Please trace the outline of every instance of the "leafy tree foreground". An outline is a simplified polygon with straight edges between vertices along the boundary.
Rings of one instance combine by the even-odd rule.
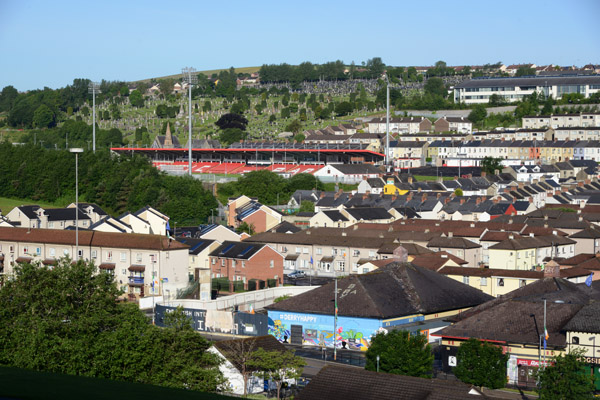
[[[0,365],[43,371],[101,378],[212,392],[219,390],[223,382],[223,378],[218,369],[219,360],[212,354],[206,351],[211,344],[191,329],[159,328],[152,325],[135,304],[117,303],[118,291],[110,274],[97,271],[96,267],[81,261],[75,264],[64,258],[55,268],[38,265],[25,264],[16,267],[14,279],[8,280],[0,290]]]

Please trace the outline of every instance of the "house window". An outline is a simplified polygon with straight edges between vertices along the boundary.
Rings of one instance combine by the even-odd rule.
[[[50,248],[49,251],[49,256],[51,257],[55,257],[55,248]]]
[[[107,261],[111,261],[112,259],[112,251],[107,251],[106,254],[106,259]]]
[[[121,252],[120,255],[120,260],[121,262],[125,262],[127,258],[126,255],[126,253],[125,252]]]
[[[235,270],[236,264],[236,260],[232,260],[232,268],[234,268]]]
[[[286,252],[288,251],[287,248],[288,247],[282,246],[281,249],[281,251],[285,253]]]
[[[62,220],[60,223],[60,227],[64,227],[64,223]]]
[[[363,273],[365,273],[365,274],[369,272],[369,268],[365,267],[363,269]]]
[[[274,268],[274,260],[270,260],[270,268]]]
[[[519,287],[523,287],[526,286],[526,281],[525,279],[521,279],[519,282]]]
[[[225,265],[225,259],[222,259],[221,262],[221,266],[224,267]]]
[[[306,247],[303,248],[303,253],[306,254],[308,254],[308,248]]]
[[[14,246],[10,245],[9,248],[9,252],[12,253],[14,252]]]
[[[246,263],[245,259],[243,262],[242,260],[242,268],[245,268],[246,264]]]
[[[297,248],[295,250],[296,254],[300,254],[302,251],[303,250],[299,247],[295,247]]]
[[[485,277],[481,277],[480,280],[480,286],[487,286],[487,278]]]
[[[41,254],[41,249],[42,248],[38,247],[36,249],[36,255],[40,256]]]
[[[357,271],[358,269],[358,263],[354,262],[353,264],[352,262],[352,269],[353,271]]]
[[[212,265],[215,265],[217,260],[216,258],[212,258]]]
[[[141,262],[142,260],[142,254],[140,253],[136,253],[136,260],[137,262]]]
[[[127,270],[126,269],[122,269],[121,275],[127,275]]]
[[[573,336],[572,339],[572,344],[579,344],[579,337],[577,336]]]
[[[469,276],[463,276],[463,283],[468,285],[469,283]]]
[[[375,256],[375,251],[369,251],[369,256],[370,258],[374,258]]]
[[[92,249],[91,254],[92,259],[96,259],[97,257],[97,250],[93,250]]]
[[[337,254],[337,249],[333,248],[332,251],[332,256],[336,256]]]
[[[26,254],[28,253],[28,247],[23,247],[23,253]]]
[[[316,254],[318,255],[322,255],[322,248],[318,247],[317,249],[316,247]]]
[[[78,251],[78,258],[82,258],[83,256],[83,251],[84,250],[80,249]]]
[[[338,261],[338,270],[341,271],[345,271],[345,261]]]
[[[48,222],[48,228],[50,229],[54,228],[54,222]]]
[[[498,278],[497,281],[497,286],[502,287],[504,286],[504,279],[502,278]]]

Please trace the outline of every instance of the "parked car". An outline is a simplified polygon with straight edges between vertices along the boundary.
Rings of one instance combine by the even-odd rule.
[[[305,272],[301,271],[294,271],[289,274],[288,273],[288,278],[291,279],[303,278],[307,275],[305,275]]]

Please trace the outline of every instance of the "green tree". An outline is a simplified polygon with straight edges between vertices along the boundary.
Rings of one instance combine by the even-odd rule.
[[[471,112],[469,113],[468,118],[473,124],[482,123],[487,116],[487,111],[484,105],[482,104],[475,104],[473,107]]]
[[[325,190],[324,184],[316,177],[314,175],[306,173],[300,173],[293,176],[287,180],[287,193],[292,194],[297,190],[312,190],[313,188],[319,190]]]
[[[424,86],[424,91],[429,94],[442,96],[444,98],[448,96],[448,92],[442,79],[437,77],[432,77],[434,78],[429,78],[426,82]]]
[[[165,327],[173,329],[177,332],[182,331],[188,331],[193,330],[193,322],[192,318],[185,313],[183,306],[177,306],[176,309],[166,313],[164,317],[164,322]]]
[[[259,202],[269,205],[275,204],[277,203],[278,195],[282,193],[287,194],[287,187],[288,183],[286,179],[275,173],[267,170],[258,170],[246,174],[236,182],[236,189],[238,193],[243,193],[250,197],[257,197]],[[279,198],[280,202],[288,202],[287,198],[280,196]]]
[[[291,132],[295,134],[298,134],[302,128],[302,125],[298,119],[295,119],[286,126],[286,131]]]
[[[495,93],[491,95],[488,101],[488,104],[493,107],[504,105],[506,103],[504,99],[499,95]]]
[[[212,110],[212,106],[210,100],[205,100],[203,107],[203,111],[206,112],[208,112]]]
[[[463,190],[461,188],[457,188],[456,190],[455,188],[454,194],[459,197],[462,197],[463,195]]]
[[[244,140],[246,135],[244,131],[238,128],[227,128],[222,130],[219,136],[219,140],[223,146],[227,146],[233,143],[238,142]]]
[[[298,212],[314,212],[315,208],[315,204],[313,202],[305,200],[301,202]]]
[[[263,373],[265,377],[275,382],[277,387],[277,398],[280,399],[280,393],[283,382],[289,379],[297,379],[302,375],[303,367],[307,364],[302,357],[295,356],[294,351],[290,350],[283,352],[275,350],[269,351],[259,348],[252,355],[252,360],[248,363],[254,369]]]
[[[434,357],[431,350],[431,346],[427,342],[427,338],[422,335],[411,335],[408,331],[393,330],[386,334],[382,332],[376,334],[373,338],[370,346],[366,353],[366,361],[365,370],[375,371],[377,368],[377,356],[380,356],[379,367],[379,371],[397,374],[427,378],[431,377],[431,373],[433,369],[433,361]]]
[[[234,113],[229,113],[222,115],[219,119],[215,124],[219,129],[224,130],[230,128],[236,128],[242,131],[245,131],[248,124],[248,120],[244,116]]]
[[[558,356],[553,359],[554,363],[539,371],[539,385],[537,391],[541,400],[585,400],[594,398],[594,385],[591,377],[585,370],[585,365],[580,358],[583,354],[576,352]]]
[[[342,101],[335,106],[335,111],[337,116],[345,116],[349,114],[353,111],[353,107],[351,103],[347,101]]]
[[[86,117],[90,115],[90,109],[87,107],[82,107],[81,109],[81,113]]]
[[[306,138],[304,134],[300,133],[296,133],[298,134],[294,135],[293,140],[298,143],[303,143]]]
[[[535,76],[536,74],[536,69],[528,66],[526,65],[522,65],[524,66],[519,67],[516,72],[515,75],[516,77],[527,76]]]
[[[254,224],[248,224],[247,222],[243,222],[236,228],[236,232],[241,233],[246,233],[249,235],[253,235],[255,232],[255,228]]]
[[[492,389],[497,389],[502,388],[506,385],[507,363],[510,355],[504,354],[501,347],[493,345],[487,342],[472,338],[461,344],[457,353],[457,365],[453,373],[463,382],[481,387],[486,387]]]
[[[28,264],[15,266],[14,278],[6,282],[0,290],[0,317],[4,323],[0,326],[0,364],[34,370],[111,379],[214,392],[220,388],[224,380],[218,369],[219,359],[207,351],[210,344],[201,336],[190,330],[161,329],[152,325],[135,304],[121,304],[117,300],[120,293],[111,274],[99,270],[93,264],[80,261],[74,264],[69,259],[63,259],[53,268]]]
[[[283,119],[290,118],[290,109],[287,107],[285,107],[281,109],[281,118]]]
[[[40,128],[46,128],[50,126],[54,123],[54,115],[52,111],[49,107],[42,103],[35,111],[33,117],[33,126]]]
[[[495,171],[498,170],[502,171],[503,167],[501,163],[503,158],[485,157],[481,162],[481,170],[489,174],[495,174]]]
[[[144,99],[141,92],[138,90],[133,90],[129,96],[129,99],[130,103],[133,107],[140,108],[144,106]]]

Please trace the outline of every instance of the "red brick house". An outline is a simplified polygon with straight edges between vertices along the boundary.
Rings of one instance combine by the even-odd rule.
[[[244,281],[244,288],[248,288],[248,281],[253,280],[260,280],[266,282],[270,279],[275,279],[277,287],[283,284],[283,272],[284,256],[267,244],[259,243],[239,242],[225,241],[222,245],[209,254],[212,278],[218,278],[227,277],[230,282],[237,281]]]

